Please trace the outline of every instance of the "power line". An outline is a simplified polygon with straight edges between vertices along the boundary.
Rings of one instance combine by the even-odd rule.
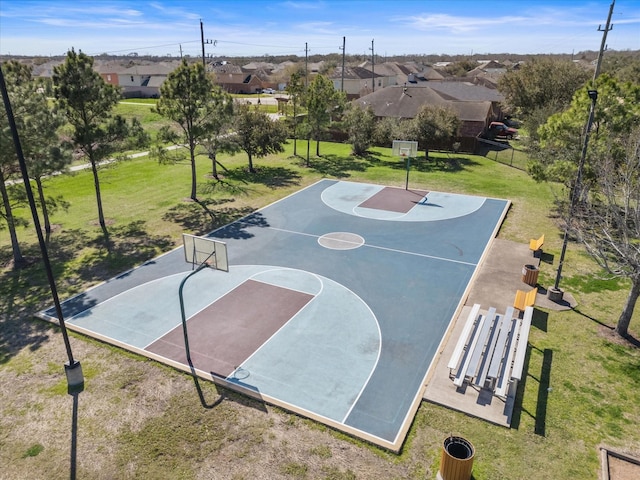
[[[174,43],[142,47],[138,47],[126,49],[116,50],[112,50],[104,52],[88,54],[90,56],[94,56],[99,55],[103,53],[110,54],[114,54],[126,52],[132,52],[138,50],[161,48],[172,46],[179,46],[188,43],[199,43],[198,39],[193,41],[186,41]]]

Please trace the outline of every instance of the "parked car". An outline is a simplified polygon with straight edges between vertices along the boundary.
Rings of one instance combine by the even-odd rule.
[[[501,122],[491,122],[488,131],[490,138],[494,138],[498,137],[505,138],[510,140],[518,135],[518,130],[514,128],[508,126]]]
[[[262,93],[267,94],[274,94],[275,92],[275,90],[271,88],[266,88],[262,90]]]

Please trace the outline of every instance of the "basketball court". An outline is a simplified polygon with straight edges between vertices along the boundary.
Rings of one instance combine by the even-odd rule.
[[[464,303],[472,281],[510,206],[507,200],[330,180],[323,180],[212,233],[205,240],[186,235],[184,247],[165,254],[62,303],[68,328],[190,372],[185,341],[187,337],[191,363],[198,375],[395,451],[399,450],[421,400],[432,367],[447,332]],[[57,322],[54,309],[41,312],[42,318]]]

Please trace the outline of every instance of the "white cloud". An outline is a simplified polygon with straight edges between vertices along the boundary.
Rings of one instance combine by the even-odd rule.
[[[287,1],[278,4],[278,7],[283,8],[299,10],[316,10],[324,8],[324,2],[296,1]]]

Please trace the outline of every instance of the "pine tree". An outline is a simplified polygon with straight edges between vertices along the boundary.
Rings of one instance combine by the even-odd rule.
[[[129,135],[129,128],[122,117],[113,115],[113,110],[121,97],[119,90],[114,86],[105,82],[103,78],[93,69],[93,59],[81,52],[77,53],[72,48],[68,53],[64,63],[54,68],[53,80],[55,97],[73,130],[71,142],[88,160],[92,170],[98,211],[99,223],[102,229],[107,247],[109,248],[108,233],[104,216],[98,171],[100,163],[118,151],[121,143]]]

